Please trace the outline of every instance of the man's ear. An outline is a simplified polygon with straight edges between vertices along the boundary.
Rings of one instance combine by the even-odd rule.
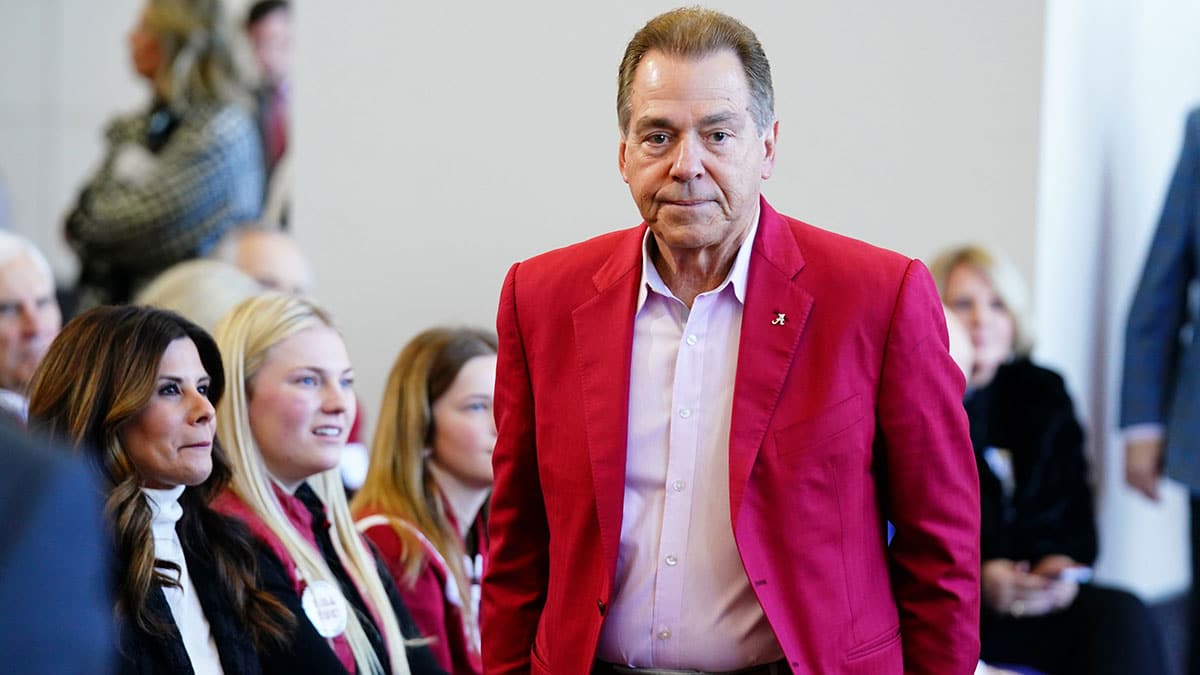
[[[779,125],[777,119],[763,135],[762,141],[764,145],[764,157],[761,169],[761,178],[765,180],[772,175],[775,163],[775,151]]]
[[[629,180],[625,170],[626,168],[626,161],[625,156],[627,145],[625,138],[622,136],[619,142],[618,151],[618,162],[619,170],[624,181],[624,182],[628,184]]]

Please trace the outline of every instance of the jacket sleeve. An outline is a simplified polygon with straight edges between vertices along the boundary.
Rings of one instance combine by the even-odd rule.
[[[1125,337],[1125,354],[1122,380],[1120,422],[1121,428],[1144,423],[1165,424],[1180,349],[1178,333],[1186,320],[1188,286],[1196,278],[1195,241],[1197,192],[1200,188],[1200,110],[1192,112],[1187,121],[1182,149],[1129,313]]]
[[[538,469],[532,383],[518,311],[517,292],[518,263],[509,270],[501,293],[497,323],[499,343],[495,403],[498,434],[493,457],[494,483],[488,527],[490,539],[488,565],[483,581],[481,610],[482,650],[485,673],[529,673],[532,648],[547,594],[549,533]]]
[[[1030,400],[1040,400],[1045,423],[1035,449],[1041,460],[1040,465],[1033,468],[1029,479],[1035,482],[1029,495],[1033,503],[1027,507],[1019,506],[1018,510],[1030,515],[1019,526],[1018,538],[1028,542],[1029,550],[1023,552],[1023,558],[1035,563],[1046,555],[1063,554],[1090,566],[1097,556],[1097,539],[1092,491],[1087,481],[1088,467],[1084,452],[1083,432],[1075,417],[1072,403],[1060,377],[1049,373],[1044,392],[1030,392]]]
[[[127,133],[110,132],[110,147],[99,171],[85,187],[75,210],[69,214],[66,225],[67,239],[84,256],[98,255],[117,265],[131,269],[155,268],[192,256],[200,242],[214,243],[222,233],[216,229],[258,217],[263,193],[263,173],[260,144],[251,118],[238,109],[229,106],[213,115],[194,114],[184,120],[168,142],[139,176],[122,175],[116,158],[120,152],[150,153],[140,143],[126,139]]]
[[[974,672],[979,657],[980,501],[978,475],[962,398],[965,380],[949,354],[944,314],[930,274],[920,262],[912,260],[902,280],[892,314],[879,387],[876,442],[881,445],[888,515],[897,530],[889,550],[893,590],[899,611],[905,673],[933,675],[964,675]]]

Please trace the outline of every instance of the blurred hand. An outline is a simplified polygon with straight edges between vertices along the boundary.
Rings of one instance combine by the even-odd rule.
[[[1004,559],[986,561],[982,569],[983,600],[986,606],[994,612],[1019,617],[1044,615],[1069,606],[1078,592],[1078,585],[1072,582],[1059,581],[1029,571],[1029,563]]]
[[[1052,554],[1042,558],[1033,569],[1031,573],[1052,579],[1057,578],[1065,569],[1084,566],[1068,556],[1060,554]]]
[[[1125,475],[1127,483],[1136,490],[1152,500],[1157,501],[1159,497],[1158,492],[1158,485],[1162,470],[1164,443],[1163,438],[1144,438],[1133,440],[1127,440],[1125,444]]]

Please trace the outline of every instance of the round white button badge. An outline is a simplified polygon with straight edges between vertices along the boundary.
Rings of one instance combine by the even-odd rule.
[[[345,631],[348,620],[348,613],[344,597],[333,583],[323,580],[317,580],[307,585],[302,596],[302,606],[306,615],[313,626],[322,637],[329,638],[337,637]]]

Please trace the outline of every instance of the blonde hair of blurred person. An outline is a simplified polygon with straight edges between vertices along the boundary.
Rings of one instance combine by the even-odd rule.
[[[198,102],[237,103],[248,108],[252,105],[250,94],[255,72],[246,39],[227,15],[224,0],[147,0],[141,20],[129,34],[134,69],[152,83],[156,94],[172,108],[180,112]]]
[[[385,559],[398,583],[411,588],[429,557],[419,537],[424,537],[442,559],[462,601],[464,627],[477,639],[477,609],[471,604],[473,576],[465,567],[465,538],[479,519],[492,484],[491,455],[496,435],[492,409],[497,341],[491,332],[467,328],[432,328],[417,335],[402,349],[388,377],[366,481],[352,502],[352,511],[358,518],[368,514],[382,516],[404,546],[398,560]],[[460,379],[476,359],[491,359],[476,365],[487,370],[472,371],[479,381]],[[433,627],[422,626],[423,630],[432,632]]]
[[[223,316],[235,306],[247,299],[262,293],[264,289],[258,282],[230,264],[213,259],[194,259],[177,264],[157,277],[134,298],[136,304],[174,311],[211,332]]]
[[[284,232],[257,227],[242,227],[232,231],[223,239],[217,248],[215,257],[233,265],[254,279],[265,288],[286,293],[305,295],[312,291],[313,276],[310,264],[295,239]]]
[[[50,265],[39,249],[28,238],[0,230],[0,408],[24,422],[29,386],[35,371],[61,328],[62,318],[55,294],[55,283]]]
[[[223,355],[228,392],[217,409],[218,439],[235,468],[231,489],[283,544],[299,572],[310,585],[319,580],[338,586],[338,581],[321,553],[294,529],[271,485],[278,481],[268,470],[251,424],[250,411],[256,377],[274,346],[310,328],[337,329],[330,315],[314,302],[292,295],[269,292],[241,303],[218,324],[215,337]],[[304,479],[325,505],[335,549],[350,578],[376,613],[393,675],[409,673],[404,640],[395,611],[378,573],[375,560],[357,531],[349,511],[337,466]],[[360,674],[384,672],[362,625],[363,618],[350,609],[345,633]]]
[[[1030,322],[1028,289],[1015,265],[1003,254],[989,251],[979,245],[970,244],[949,249],[936,257],[929,267],[945,305],[962,323],[969,333],[974,353],[974,365],[968,377],[968,386],[973,389],[989,383],[1000,365],[1014,357],[1027,357],[1033,349],[1033,339]],[[973,295],[990,297],[989,302],[977,302]]]

